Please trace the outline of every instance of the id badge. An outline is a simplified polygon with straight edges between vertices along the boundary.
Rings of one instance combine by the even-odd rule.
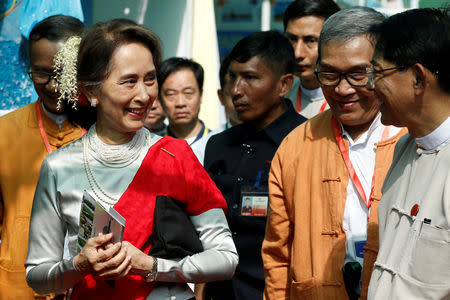
[[[354,248],[356,259],[361,265],[363,265],[364,253],[364,247],[366,243],[366,239],[365,238],[363,239],[353,240]]]
[[[268,193],[258,192],[241,192],[241,216],[263,216],[263,217],[267,216],[268,211],[269,197]]]

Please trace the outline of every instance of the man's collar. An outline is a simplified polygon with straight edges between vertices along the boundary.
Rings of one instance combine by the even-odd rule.
[[[435,149],[444,144],[448,143],[450,139],[450,117],[448,117],[442,124],[429,134],[423,137],[415,139],[417,145],[421,148],[425,150],[431,150]]]
[[[62,125],[65,120],[67,120],[67,115],[65,114],[56,114],[51,112],[46,109],[42,102],[41,101],[40,105],[46,115],[54,122],[58,125],[61,130]]]
[[[193,141],[189,144],[191,145],[197,141],[205,135],[205,133],[209,132],[209,129],[207,129],[203,121],[199,119],[198,120],[201,125],[201,129],[199,133],[194,137],[187,138],[184,140],[188,141],[192,140]],[[170,136],[176,138],[177,138],[171,130],[169,126],[167,126],[165,130],[164,136]]]
[[[373,133],[379,126],[382,126],[381,119],[381,113],[378,113],[377,115],[372,122],[368,130],[362,134],[361,135],[357,140],[358,141],[353,141],[353,140],[349,133],[345,130],[344,126],[339,122],[339,124],[341,128],[342,135],[347,138],[351,145],[358,143],[358,144],[362,144],[367,142],[369,138]]]
[[[311,100],[312,101],[317,101],[325,99],[321,88],[319,87],[315,89],[308,89],[302,86],[301,81],[300,83],[301,89],[301,93]]]

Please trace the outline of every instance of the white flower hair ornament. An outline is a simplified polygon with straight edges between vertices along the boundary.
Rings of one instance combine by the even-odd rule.
[[[57,109],[60,110],[63,108],[63,101],[67,101],[68,104],[72,103],[72,108],[77,109],[77,104],[85,106],[87,103],[85,96],[79,93],[77,79],[77,61],[79,46],[82,38],[78,36],[72,36],[66,41],[62,47],[56,54],[54,60],[54,68],[56,83],[56,89],[60,94],[57,105]]]

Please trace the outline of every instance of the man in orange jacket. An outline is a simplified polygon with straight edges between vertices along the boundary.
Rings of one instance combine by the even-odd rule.
[[[27,252],[29,221],[34,193],[38,178],[41,164],[45,156],[57,149],[66,145],[82,136],[82,128],[69,122],[64,111],[56,107],[59,93],[55,91],[54,64],[53,60],[54,56],[68,38],[74,35],[81,35],[85,28],[84,24],[77,19],[69,16],[56,15],[45,19],[37,24],[30,33],[29,44],[29,51],[30,65],[29,74],[40,99],[0,118],[0,241],[0,300],[33,299],[44,299],[48,296],[39,296],[29,288],[25,279],[25,269],[24,265]]]
[[[373,53],[373,38],[368,34],[370,26],[383,22],[384,16],[372,9],[359,7],[342,10],[328,18],[323,25],[319,40],[319,55],[315,72],[326,99],[331,108],[304,123],[289,134],[280,146],[273,160],[269,181],[270,207],[262,253],[266,278],[265,299],[359,299],[361,292],[365,293],[378,246],[376,207],[381,196],[381,187],[392,160],[395,144],[403,133],[399,128],[383,126],[380,121],[379,103],[373,91],[365,87]]]

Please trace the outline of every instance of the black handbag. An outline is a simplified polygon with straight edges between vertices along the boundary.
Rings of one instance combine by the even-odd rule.
[[[161,195],[157,195],[156,200],[153,224],[153,232],[150,238],[153,246],[150,248],[149,255],[164,259],[177,258],[181,258],[195,254],[203,251],[203,247],[195,229],[184,209],[183,204],[167,196]]]

